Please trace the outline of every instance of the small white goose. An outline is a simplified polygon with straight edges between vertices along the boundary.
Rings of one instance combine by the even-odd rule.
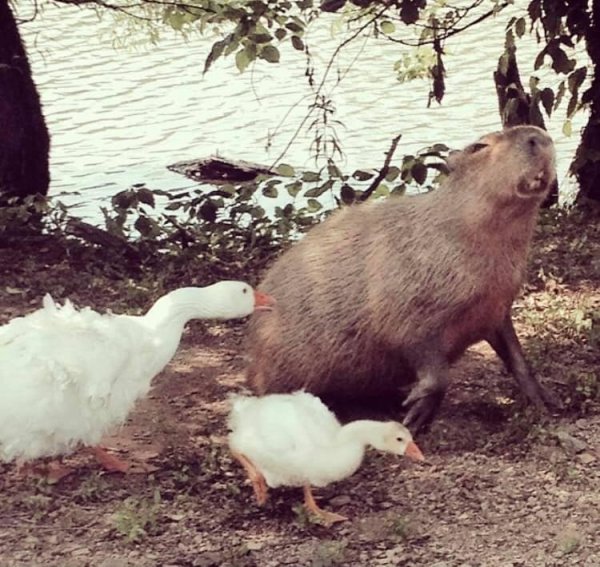
[[[202,288],[180,288],[160,298],[144,316],[100,314],[89,308],[76,310],[68,299],[63,306],[58,306],[48,294],[44,298],[42,308],[24,317],[16,318],[0,328],[0,460],[26,462],[41,457],[59,456],[72,451],[80,444],[93,448],[96,457],[109,470],[125,471],[128,465],[97,446],[103,435],[113,427],[124,422],[135,401],[149,391],[152,379],[166,366],[176,352],[186,323],[192,319],[230,319],[247,316],[257,309],[270,309],[274,301],[270,296],[255,291],[245,282],[224,281]]]
[[[368,445],[382,451],[410,457],[415,460],[424,460],[423,454],[414,442],[409,431],[401,423],[366,420],[358,420],[342,426],[331,411],[316,396],[303,392],[298,392],[291,394],[273,394],[262,397],[234,396],[229,421],[229,445],[235,458],[240,461],[252,483],[257,501],[262,506],[267,500],[267,486],[274,488],[280,486],[303,486],[306,508],[327,524],[345,520],[346,517],[320,509],[312,496],[311,486],[321,487],[352,475],[359,468]]]

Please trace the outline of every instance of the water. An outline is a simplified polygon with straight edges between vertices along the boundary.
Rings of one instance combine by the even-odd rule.
[[[239,75],[232,58],[217,62],[206,75],[202,75],[203,64],[214,38],[195,37],[187,41],[167,30],[157,46],[147,44],[141,49],[114,49],[111,42],[111,17],[99,18],[93,11],[70,6],[47,5],[39,18],[21,27],[51,135],[51,194],[67,193],[66,202],[84,204],[83,211],[94,216],[99,202],[134,183],[145,182],[151,188],[171,189],[190,186],[192,182],[166,169],[167,164],[217,153],[226,157],[271,164],[287,145],[311,103],[311,91],[304,76],[305,56],[289,47],[282,50],[282,63],[275,65],[261,62]],[[402,131],[403,137],[396,153],[398,157],[439,141],[457,148],[500,126],[492,75],[504,42],[504,28],[510,14],[503,14],[447,42],[447,92],[442,105],[427,106],[428,83],[422,79],[400,85],[392,68],[406,48],[379,39],[357,40],[343,50],[326,89],[335,102],[339,137],[345,153],[343,163],[348,170],[380,166],[392,138]],[[309,30],[308,38],[316,63],[317,81],[335,47],[345,38],[345,32],[332,32],[333,17],[326,17]],[[566,171],[577,144],[577,135],[569,138],[561,133],[563,118],[561,111],[547,125],[557,144],[559,179],[566,188]],[[294,141],[282,161],[299,168],[314,167],[309,148],[312,135],[304,130]],[[537,46],[530,40],[520,42],[518,54],[524,83],[532,70]],[[510,15],[524,13],[528,2],[518,0]],[[336,68],[347,73],[342,83],[335,85]],[[583,115],[574,125],[574,134],[583,124]],[[557,83],[552,71],[545,76]],[[26,17],[25,6],[18,15]]]

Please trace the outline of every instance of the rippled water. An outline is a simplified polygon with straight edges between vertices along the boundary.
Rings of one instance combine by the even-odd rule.
[[[203,77],[202,67],[213,39],[196,37],[187,42],[177,35],[166,33],[157,46],[146,45],[143,50],[113,49],[110,38],[111,18],[99,19],[92,11],[75,7],[48,5],[40,18],[21,26],[52,138],[51,163],[52,193],[81,193],[69,200],[91,204],[139,181],[157,189],[189,186],[188,180],[165,169],[169,163],[213,154],[270,164],[287,144],[307,110],[311,92],[304,76],[304,54],[284,48],[279,66],[260,62],[240,76],[231,58],[219,62]],[[420,80],[401,85],[394,76],[393,63],[401,57],[403,47],[380,40],[357,40],[343,51],[338,64],[342,71],[349,67],[344,81],[332,90],[337,119],[345,125],[338,130],[348,168],[379,166],[393,136],[404,133],[397,156],[440,141],[457,148],[500,126],[492,75],[502,50],[507,13],[474,28],[447,44],[447,93],[442,105],[427,108],[428,83]],[[332,32],[331,18],[324,18],[309,30],[308,39],[317,63],[317,74],[322,73],[328,58],[345,34]],[[562,114],[548,123],[557,144],[559,173],[562,179],[576,146],[576,136],[567,139],[561,132]],[[292,145],[283,161],[298,167],[312,166],[309,148],[311,136],[305,131]],[[530,40],[519,45],[521,71],[524,81],[531,70],[537,46]],[[525,10],[527,1],[520,1],[510,14]]]

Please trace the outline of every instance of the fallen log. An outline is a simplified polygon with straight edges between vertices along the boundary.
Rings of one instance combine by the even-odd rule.
[[[190,179],[200,182],[221,183],[241,182],[252,181],[260,174],[267,175],[275,175],[276,171],[266,166],[241,160],[231,160],[218,156],[208,156],[210,157],[191,160],[183,161],[167,166],[169,170],[183,175]]]

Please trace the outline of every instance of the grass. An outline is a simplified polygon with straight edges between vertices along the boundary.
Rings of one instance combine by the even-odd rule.
[[[346,551],[349,543],[344,539],[340,540],[322,540],[315,544],[310,561],[311,567],[329,567],[337,565],[342,565],[345,563]]]
[[[152,533],[158,524],[161,502],[161,497],[159,489],[155,489],[152,499],[145,498],[137,499],[133,497],[128,497],[124,501],[117,509],[113,515],[112,519],[113,525],[118,534],[124,538],[127,542],[139,542]]]

